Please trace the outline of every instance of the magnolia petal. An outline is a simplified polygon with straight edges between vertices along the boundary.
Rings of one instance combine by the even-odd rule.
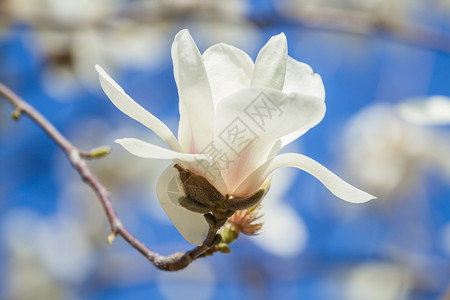
[[[283,90],[282,91],[287,94],[292,93],[304,94],[313,96],[324,101],[325,97],[325,91],[323,83],[319,74],[313,72],[312,68],[306,64],[298,61],[288,56],[286,74]],[[303,130],[299,130],[281,138],[281,145],[280,149],[303,135],[307,131]]]
[[[153,144],[151,144],[135,138],[124,138],[122,139],[116,139],[115,142],[119,144],[132,154],[142,158],[163,159],[178,159],[182,161],[190,162],[204,160],[211,162],[211,158],[207,155],[203,154],[189,154],[178,152],[163,148]]]
[[[161,205],[166,213],[182,236],[189,242],[198,246],[202,244],[209,230],[209,226],[202,214],[192,212],[184,208],[178,203],[178,199],[185,195],[179,175],[179,174],[172,164],[164,171],[159,180],[157,186],[157,194]]]
[[[315,177],[321,182],[336,196],[346,201],[356,203],[362,203],[377,198],[351,185],[340,178],[322,165],[310,158],[300,154],[289,153],[280,155],[267,162],[262,165],[243,181],[241,185],[233,192],[233,196],[241,196],[248,195],[257,190],[268,176],[276,169],[282,167],[295,167],[305,171]]]
[[[287,61],[288,54],[287,53],[287,41],[284,32],[280,34],[272,37],[260,51],[256,59],[251,86],[258,87],[270,87],[278,90],[282,90],[285,81]]]
[[[95,67],[99,75],[99,79],[103,90],[114,105],[125,114],[146,126],[154,132],[174,151],[182,151],[181,147],[176,138],[169,128],[161,121],[138,104],[129,96],[125,92],[104,70],[101,66],[97,65]]]
[[[314,96],[323,100],[325,99],[325,91],[323,83],[320,75],[313,72],[312,68],[308,65],[304,63],[300,62],[296,60],[289,56],[287,60],[286,75],[282,92],[287,94],[294,93],[305,94]]]
[[[213,97],[215,105],[216,104],[225,97],[239,90],[240,89],[249,87],[253,72],[253,61],[245,52],[235,47],[222,43],[211,46],[202,55]]]
[[[248,175],[267,160],[274,146],[279,143],[280,138],[298,130],[307,130],[320,122],[325,112],[325,105],[323,101],[312,96],[296,94],[286,95],[280,91],[269,88],[247,88],[227,97],[219,103],[217,110],[221,112],[216,117],[215,131],[217,136],[214,141],[214,151],[204,151],[217,161],[222,171],[222,176],[226,183],[229,191],[233,191]]]
[[[184,151],[182,152],[199,153],[212,140],[213,136],[214,112],[213,101],[206,71],[199,51],[188,30],[185,29],[180,31],[175,37],[172,47],[172,56],[175,79],[178,87],[180,118],[178,135],[179,141]]]

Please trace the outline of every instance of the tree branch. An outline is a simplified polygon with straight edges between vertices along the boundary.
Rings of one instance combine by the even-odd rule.
[[[83,181],[87,183],[95,192],[104,210],[111,227],[111,233],[108,239],[108,243],[112,243],[116,235],[120,236],[145,257],[156,267],[162,270],[173,271],[182,269],[189,265],[192,261],[200,257],[208,251],[212,249],[217,242],[217,230],[224,224],[226,220],[217,216],[218,221],[216,225],[211,227],[203,244],[185,253],[175,253],[169,256],[163,256],[156,253],[151,250],[130,233],[123,225],[117,215],[113,207],[107,190],[93,174],[86,163],[86,159],[92,159],[108,152],[103,151],[99,153],[96,149],[89,151],[83,151],[71,144],[44,116],[4,85],[0,83],[0,96],[9,102],[15,109],[12,115],[13,119],[18,120],[23,113],[30,118],[66,153],[71,163],[80,175]]]

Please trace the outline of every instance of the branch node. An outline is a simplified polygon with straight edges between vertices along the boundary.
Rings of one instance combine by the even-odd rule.
[[[119,231],[119,229],[123,227],[123,224],[119,221],[121,220],[116,219],[112,221],[111,228],[113,232],[115,232]]]
[[[69,158],[72,164],[76,166],[77,165],[80,163],[81,159],[80,153],[77,149],[73,148],[75,149],[70,150],[69,154]]]

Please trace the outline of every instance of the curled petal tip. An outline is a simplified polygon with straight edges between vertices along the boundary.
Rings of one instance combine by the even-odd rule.
[[[187,36],[190,36],[190,33],[188,29],[183,29],[181,30],[176,34],[175,39]]]
[[[277,35],[272,36],[271,39],[272,41],[276,42],[283,43],[287,44],[287,39],[284,33],[285,32],[282,32]]]
[[[286,37],[284,33],[285,32],[283,32],[279,33],[279,34],[274,37],[276,37],[284,39],[286,39]]]
[[[347,198],[348,199],[342,198],[342,199],[352,203],[365,203],[369,201],[377,199],[378,198],[370,194],[364,192],[360,190],[360,192],[366,194],[362,196],[357,198],[356,197],[351,199]]]

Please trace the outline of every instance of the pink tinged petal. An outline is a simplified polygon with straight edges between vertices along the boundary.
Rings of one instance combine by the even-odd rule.
[[[180,119],[178,137],[184,152],[199,153],[213,139],[214,109],[210,86],[208,80],[207,74],[203,63],[201,55],[189,32],[186,29],[179,32],[175,37],[172,47],[172,57],[174,69],[174,75],[178,87],[179,99]]]
[[[312,96],[296,94],[286,95],[279,91],[269,88],[247,88],[229,96],[219,103],[217,110],[221,112],[216,117],[215,138],[213,147],[205,153],[210,155],[222,170],[222,175],[227,185],[229,192],[233,191],[248,175],[267,160],[275,145],[280,143],[280,138],[298,130],[307,130],[321,121],[325,112],[325,105],[323,101]]]
[[[258,87],[270,87],[278,90],[282,90],[284,84],[286,72],[287,60],[288,55],[287,52],[287,41],[284,32],[280,34],[272,37],[260,51],[256,59],[251,86]]]
[[[192,212],[182,207],[178,202],[178,198],[185,196],[179,174],[172,164],[163,173],[160,178],[157,185],[157,192],[158,198],[162,207],[177,229],[186,240],[191,243],[198,246],[202,244],[209,230],[209,226],[202,214]]]
[[[157,146],[158,145],[151,144],[135,138],[125,138],[121,139],[116,139],[115,142],[119,144],[123,147],[129,152],[134,155],[142,158],[161,159],[178,159],[182,161],[189,162],[198,162],[203,160],[207,163],[211,162],[211,158],[207,155],[203,154],[190,154],[179,152],[174,151]]]
[[[153,131],[174,151],[182,151],[181,147],[176,138],[169,128],[161,121],[138,104],[129,96],[125,92],[103,69],[100,65],[94,66],[99,74],[99,79],[103,90],[114,105],[125,114],[139,122]]]
[[[249,87],[252,77],[254,64],[250,57],[243,51],[235,47],[221,43],[208,48],[203,54],[203,59],[210,85],[215,105],[223,98],[241,89]]]
[[[236,190],[232,195],[239,196],[249,195],[257,190],[268,176],[276,169],[282,167],[295,167],[305,171],[315,177],[321,182],[336,196],[346,201],[356,203],[361,203],[377,198],[351,185],[340,178],[322,165],[310,158],[300,154],[289,153],[280,155],[265,163],[252,173]]]

